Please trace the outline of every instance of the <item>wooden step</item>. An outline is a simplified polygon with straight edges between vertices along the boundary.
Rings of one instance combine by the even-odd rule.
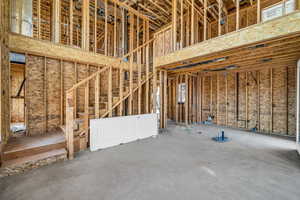
[[[3,164],[0,169],[0,177],[2,177],[16,174],[32,169],[51,164],[52,163],[64,160],[68,159],[67,158],[67,152],[65,148],[58,148],[60,149],[55,149],[45,152],[40,153],[33,155],[14,159],[6,161],[3,162]]]
[[[5,147],[3,155],[3,161],[7,161],[24,157],[30,156],[41,153],[47,152],[55,149],[64,148],[66,147],[66,141],[62,131],[58,131],[60,132],[39,136],[33,136],[31,137],[27,136],[15,138],[11,138],[8,143]]]

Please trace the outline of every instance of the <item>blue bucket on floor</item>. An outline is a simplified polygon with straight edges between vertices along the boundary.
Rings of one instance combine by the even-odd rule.
[[[227,137],[225,137],[225,133],[223,129],[221,132],[221,136],[219,133],[217,137],[214,137],[212,138],[214,141],[222,143],[230,141],[229,140],[229,138]]]

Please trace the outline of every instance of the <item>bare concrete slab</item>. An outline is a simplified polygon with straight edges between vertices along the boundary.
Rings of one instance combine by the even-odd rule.
[[[0,179],[0,199],[7,200],[80,200],[184,200],[197,200],[201,199],[210,200],[228,199],[233,200],[280,200],[284,199],[295,200],[300,200],[300,158],[295,150],[295,143],[289,140],[230,129],[225,129],[225,133],[231,138],[230,142],[220,144],[210,139],[217,134],[219,128],[201,125],[189,127],[171,125],[167,130],[156,138],[152,138],[96,152],[84,152],[80,154],[72,161],[66,161],[18,175]]]

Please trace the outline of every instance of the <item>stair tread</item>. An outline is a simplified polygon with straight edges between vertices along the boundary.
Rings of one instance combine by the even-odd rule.
[[[2,167],[8,167],[21,165],[30,162],[36,162],[36,161],[45,159],[56,156],[65,155],[63,154],[67,155],[67,152],[65,148],[59,148],[61,149],[56,149],[41,153],[29,156],[27,156],[10,160],[4,162]]]
[[[56,144],[61,143],[66,141],[64,135],[62,131],[56,131],[58,132],[54,133],[38,136],[28,136],[15,138],[11,138],[8,143],[5,147],[4,152],[4,154],[14,153],[15,152],[27,150],[39,147],[48,146],[54,144]]]

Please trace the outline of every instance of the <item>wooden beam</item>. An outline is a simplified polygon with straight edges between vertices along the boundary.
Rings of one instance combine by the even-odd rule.
[[[115,2],[114,5],[114,57],[117,57],[117,6]]]
[[[80,142],[80,150],[83,150],[87,148],[87,145],[89,133],[89,82],[88,82],[85,87],[84,92],[85,90],[84,99],[84,125],[85,137],[83,141],[84,141],[82,145],[81,140]]]
[[[61,89],[60,94],[60,102],[61,100],[60,105],[60,125],[62,126],[64,123],[64,71],[63,62],[64,61],[60,60],[60,91]]]
[[[236,30],[239,30],[240,24],[240,4],[239,0],[236,0]]]
[[[95,0],[95,4],[94,17],[94,53],[97,53],[97,30],[98,26],[97,28],[98,14],[97,10],[98,8],[98,0]]]
[[[181,27],[180,32],[180,48],[183,49],[184,45],[184,0],[181,0],[180,7],[180,29]]]
[[[257,23],[260,23],[261,21],[261,0],[257,0]]]
[[[222,15],[221,17],[222,13],[222,10],[223,4],[222,0],[218,0],[218,35],[219,37],[222,33],[222,29],[221,25]],[[236,0],[238,1],[240,0]]]
[[[89,38],[90,34],[89,30],[90,24],[89,15],[90,17],[89,8],[89,4],[90,0],[83,0],[82,7],[82,35],[81,46],[85,51],[89,51]]]
[[[70,33],[69,37],[70,39],[69,44],[72,45],[73,45],[73,13],[74,5],[72,0],[68,2],[70,2],[69,10],[70,8],[69,13],[70,11],[69,15],[70,19],[69,30],[69,35]]]
[[[173,51],[176,51],[177,35],[177,0],[172,0],[172,35],[173,43],[172,48],[173,46]]]
[[[148,20],[150,19],[146,16],[140,13],[136,10],[131,7],[125,3],[123,2],[118,1],[120,0],[110,0],[111,2],[115,2],[117,4],[121,7],[125,8],[127,10],[131,13],[143,19]]]
[[[204,0],[204,37],[203,35],[204,41],[207,40],[207,1],[209,0]]]
[[[98,118],[100,118],[100,74],[97,74],[95,82],[95,87],[94,85],[95,91],[95,116],[96,120]]]
[[[188,93],[189,89],[188,90],[189,86],[188,81],[189,77],[188,74],[185,74],[185,106],[184,104],[185,112],[185,124],[188,125],[188,111],[189,99],[188,101],[189,95],[189,91]]]
[[[167,85],[168,85],[168,81],[167,76],[168,78],[167,71],[164,71],[164,105],[163,103],[164,107],[164,128],[167,128],[167,120],[168,116],[167,118],[168,105],[167,94],[168,90]]]
[[[52,5],[53,3],[52,14],[53,18],[52,25],[52,31],[51,29],[52,35],[52,41],[55,43],[59,43],[60,41],[60,0],[53,0]]]
[[[48,58],[44,57],[44,113],[45,117],[44,132],[45,134],[48,130],[48,103],[47,96],[48,98],[47,91],[47,81],[48,83],[47,76],[47,59]]]
[[[113,82],[112,77],[113,79],[112,74],[112,67],[109,67],[108,83],[108,105],[109,113],[109,117],[112,117],[112,105],[113,101],[112,103],[113,98],[112,93],[113,93],[112,88],[112,80]]]
[[[179,117],[178,115],[179,111],[178,108],[179,110],[178,99],[178,95],[179,97],[178,91],[179,79],[179,75],[176,75],[175,91],[175,102],[174,100],[175,104],[175,120],[177,124],[178,122]]]
[[[190,0],[192,1],[191,10],[191,44],[192,46],[195,42],[195,0]]]
[[[37,21],[38,25],[37,23],[38,28],[37,26],[38,30],[38,39],[42,38],[41,37],[41,0],[37,0],[37,10],[38,8],[37,12],[37,16],[38,20],[37,18],[38,22]],[[20,31],[21,33],[21,30]]]
[[[105,51],[105,55],[108,56],[108,0],[104,0],[105,14],[105,28],[104,32],[105,30],[104,36],[105,34],[104,43]]]

